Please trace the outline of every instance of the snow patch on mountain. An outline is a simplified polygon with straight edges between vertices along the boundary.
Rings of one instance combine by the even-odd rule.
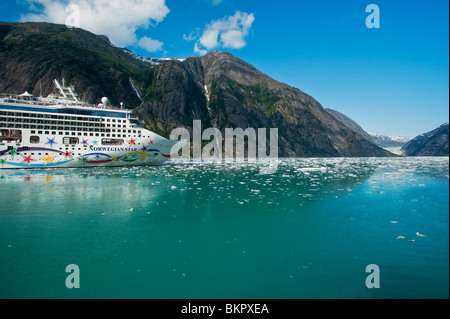
[[[369,132],[368,133],[372,138],[377,145],[384,148],[396,147],[400,147],[407,143],[412,138],[408,137],[394,135],[390,135],[390,136],[377,133]]]
[[[153,58],[140,56],[131,51],[127,49],[124,49],[124,53],[125,52],[129,54],[136,59],[143,62],[151,65],[152,66],[156,66],[163,62],[168,61],[174,60],[182,62],[186,59],[180,58]]]

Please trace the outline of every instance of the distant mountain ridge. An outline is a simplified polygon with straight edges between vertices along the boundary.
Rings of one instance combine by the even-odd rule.
[[[367,132],[354,121],[347,116],[337,111],[332,109],[326,108],[325,110],[338,120],[351,129],[363,137],[367,140],[388,151],[397,155],[402,155],[401,147],[408,141],[410,140],[410,138],[397,136],[389,136],[377,133]]]
[[[368,132],[368,133],[372,138],[375,143],[376,144],[381,147],[385,148],[390,147],[401,147],[407,143],[411,138],[399,136],[389,136],[377,133]]]
[[[192,130],[193,120],[202,120],[202,128],[217,127],[222,131],[226,128],[278,128],[279,142],[279,156],[316,157],[356,156],[393,156],[364,138],[333,117],[312,97],[299,90],[274,80],[244,61],[224,52],[218,51],[211,52],[201,57],[192,57],[184,60],[172,59],[161,61],[154,65],[112,45],[106,37],[98,36],[84,30],[46,23],[0,23],[0,93],[20,93],[26,90],[35,95],[53,93],[53,79],[64,79],[80,93],[80,97],[90,103],[97,103],[102,96],[108,96],[114,105],[124,102],[126,107],[133,108],[146,123],[146,127],[167,137],[173,129],[180,126]]]
[[[344,114],[337,111],[329,108],[325,108],[325,110],[329,113],[335,118],[354,131],[363,137],[368,141],[374,143],[372,136],[368,133],[360,126],[354,121]]]
[[[444,124],[433,130],[420,135],[416,137],[407,143],[402,147],[402,150],[406,156],[449,156],[449,124],[448,122]]]

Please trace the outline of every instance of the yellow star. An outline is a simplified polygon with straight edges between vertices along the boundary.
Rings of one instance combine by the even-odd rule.
[[[53,163],[54,163],[53,160],[54,157],[56,157],[56,156],[52,156],[48,155],[42,159],[46,160],[45,166],[46,165],[50,162]]]

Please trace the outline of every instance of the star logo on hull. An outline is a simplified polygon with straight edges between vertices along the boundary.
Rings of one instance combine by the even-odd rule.
[[[53,144],[59,144],[55,141],[56,137],[55,137],[51,139],[47,137],[48,141],[46,144],[50,144],[51,149],[53,146]]]
[[[72,152],[71,152],[68,150],[66,150],[64,154],[65,155],[65,159],[69,158],[67,157],[72,158]]]
[[[46,162],[45,165],[50,164],[48,163],[53,163],[54,165],[53,158],[57,156],[53,156],[47,155],[47,156],[43,158]]]
[[[27,156],[23,156],[22,154],[23,160],[24,158],[23,163],[28,163],[29,167],[31,165],[31,161],[33,161],[35,160],[31,158],[32,155]]]
[[[17,152],[18,148],[17,147],[16,149],[12,149],[7,153],[11,155],[11,159],[14,159],[14,156],[19,153]]]

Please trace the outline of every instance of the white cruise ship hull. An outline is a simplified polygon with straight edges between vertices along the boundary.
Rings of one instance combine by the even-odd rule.
[[[97,106],[91,105],[78,101],[75,96],[71,98],[66,94],[68,89],[61,86],[55,79],[55,83],[63,96],[48,98],[33,98],[29,94],[17,96],[6,94],[0,94],[0,169],[57,168],[124,166],[161,165],[170,159],[171,154],[177,153],[186,143],[181,141],[169,140],[144,128],[144,124],[138,120],[131,110],[108,107],[101,104]]]
[[[187,143],[183,142],[172,141],[165,139],[156,143],[149,139],[140,139],[139,145],[105,146],[98,146],[95,144],[89,144],[89,141],[78,150],[71,151],[70,148],[58,147],[58,141],[51,147],[48,145],[34,145],[30,146],[11,143],[1,145],[0,152],[0,169],[52,168],[57,167],[64,168],[87,167],[133,166],[156,165],[161,165],[170,159],[171,151],[180,149]]]

